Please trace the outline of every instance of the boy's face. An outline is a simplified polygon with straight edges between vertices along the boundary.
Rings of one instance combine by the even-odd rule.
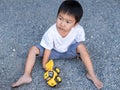
[[[56,24],[57,29],[60,30],[65,31],[63,32],[68,32],[77,24],[74,16],[70,15],[69,14],[60,12],[57,17]]]

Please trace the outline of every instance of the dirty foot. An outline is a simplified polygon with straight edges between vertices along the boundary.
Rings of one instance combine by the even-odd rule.
[[[97,89],[101,89],[103,86],[103,84],[97,77],[93,78],[88,74],[86,75],[88,79],[92,81],[97,88]]]
[[[12,88],[17,87],[24,84],[30,83],[32,80],[32,78],[31,77],[27,75],[24,75],[17,80],[19,81],[17,81],[10,86],[14,87]]]

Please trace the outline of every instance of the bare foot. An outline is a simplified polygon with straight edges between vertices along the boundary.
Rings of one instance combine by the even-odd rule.
[[[17,81],[11,85],[13,88],[16,87],[20,86],[20,85],[29,83],[33,80],[32,79],[31,77],[27,75],[24,75],[17,80],[19,81]]]
[[[103,86],[103,84],[97,77],[93,78],[88,74],[86,75],[88,79],[92,81],[97,88],[97,89],[101,89]]]

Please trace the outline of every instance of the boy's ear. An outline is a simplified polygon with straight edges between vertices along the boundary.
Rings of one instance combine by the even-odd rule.
[[[74,27],[79,24],[77,23],[75,23]]]

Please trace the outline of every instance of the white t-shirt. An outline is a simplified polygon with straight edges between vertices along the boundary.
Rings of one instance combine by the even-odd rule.
[[[77,42],[80,42],[85,41],[85,33],[83,27],[78,24],[79,25],[77,25],[73,28],[72,29],[68,34],[67,36],[63,38],[59,33],[57,30],[56,25],[55,23],[54,25],[53,25],[46,31],[41,40],[40,45],[47,49],[52,50],[50,49],[55,49],[57,51],[63,53],[61,52],[66,52],[71,44],[73,44]]]

